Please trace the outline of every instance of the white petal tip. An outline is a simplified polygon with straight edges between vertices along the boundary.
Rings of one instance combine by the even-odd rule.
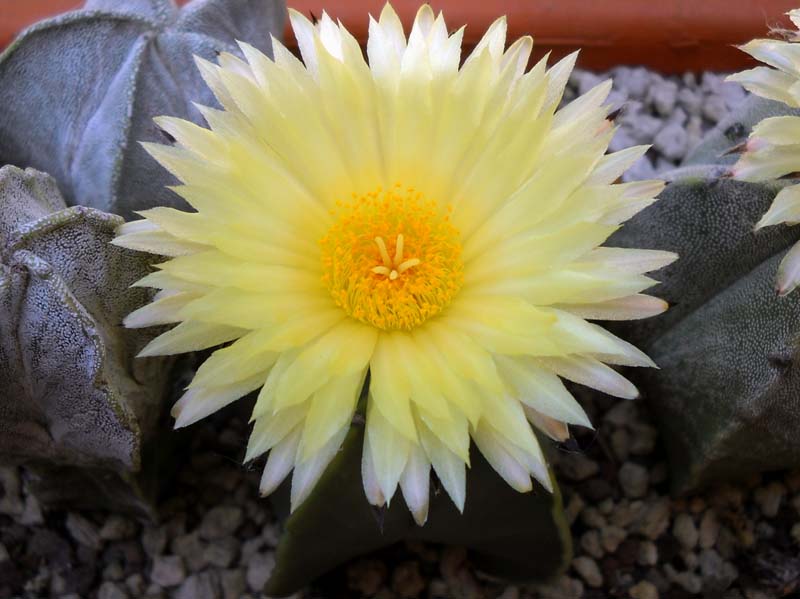
[[[425,510],[416,510],[412,511],[412,515],[415,521],[418,526],[424,526],[427,520],[428,516],[428,510],[426,505]]]

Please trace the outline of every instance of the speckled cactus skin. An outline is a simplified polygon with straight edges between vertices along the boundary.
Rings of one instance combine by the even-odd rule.
[[[138,145],[142,141],[167,142],[152,120],[154,116],[169,115],[201,122],[201,115],[192,103],[218,106],[194,64],[193,54],[212,60],[221,50],[239,53],[235,40],[245,41],[268,53],[271,47],[270,34],[281,36],[285,7],[279,0],[194,0],[178,10],[171,0],[89,0],[83,9],[36,24],[24,32],[0,57],[0,163],[40,169],[54,176],[68,204],[82,204],[130,218],[135,210],[164,205],[183,206],[182,200],[165,187],[177,182]]]
[[[108,244],[123,218],[80,206],[67,208],[52,177],[34,170],[7,166],[0,169],[0,390],[0,461],[22,464],[48,476],[40,476],[37,487],[45,501],[136,511],[141,510],[145,492],[138,484],[144,446],[151,441],[165,403],[163,398],[168,362],[162,359],[133,359],[147,340],[146,333],[123,329],[122,317],[148,300],[148,291],[128,287],[149,271],[150,258]]]
[[[645,349],[662,370],[640,374],[639,380],[661,432],[669,455],[675,492],[687,492],[709,483],[745,477],[754,472],[800,466],[800,347],[800,294],[777,297],[774,280],[779,262],[800,234],[796,228],[781,226],[754,231],[754,226],[769,207],[782,183],[757,184],[732,180],[724,175],[737,156],[727,153],[746,139],[753,125],[765,117],[791,113],[784,105],[752,97],[706,139],[678,170],[668,176],[673,180],[658,202],[633,219],[609,241],[609,245],[662,249],[678,252],[680,259],[654,276],[663,282],[651,291],[671,304],[670,310],[656,318],[626,326],[625,335]]]

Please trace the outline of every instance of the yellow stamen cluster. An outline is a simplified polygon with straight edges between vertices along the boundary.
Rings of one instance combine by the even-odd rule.
[[[333,213],[337,221],[320,241],[324,271],[323,280],[336,303],[354,318],[383,330],[411,330],[438,313],[449,304],[463,283],[463,266],[458,232],[450,221],[449,212],[443,212],[434,201],[427,200],[416,190],[397,184],[390,190],[379,189],[360,196],[354,193],[349,202],[339,201]]]

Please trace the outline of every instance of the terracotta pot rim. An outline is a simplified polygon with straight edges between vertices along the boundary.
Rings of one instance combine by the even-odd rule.
[[[582,0],[498,0],[491,2],[456,0],[431,0],[434,11],[443,11],[449,26],[453,28],[466,24],[465,47],[473,46],[491,22],[499,15],[507,14],[509,40],[530,33],[534,38],[534,59],[551,50],[555,59],[577,49],[583,49],[578,63],[580,67],[601,70],[618,65],[639,65],[669,73],[703,70],[737,70],[754,64],[734,46],[756,37],[764,37],[771,27],[789,27],[785,13],[796,5],[797,0],[737,0],[735,10],[731,9],[730,0],[662,0],[658,2],[644,2],[640,0],[604,0],[597,2]],[[342,21],[362,43],[367,39],[368,14],[378,16],[385,0],[290,0],[290,5],[302,13],[320,15],[324,8],[334,18]],[[4,46],[24,27],[36,21],[81,6],[81,0],[26,0],[0,12],[0,47]],[[421,2],[417,0],[394,0],[393,4],[408,28]],[[291,47],[295,43],[288,25],[285,38]]]

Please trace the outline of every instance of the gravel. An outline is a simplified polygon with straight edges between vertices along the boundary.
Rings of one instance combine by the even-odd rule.
[[[363,557],[325,576],[295,597],[318,598],[359,596],[382,599],[428,597],[528,599],[681,598],[701,595],[731,599],[767,599],[800,593],[800,472],[782,472],[754,477],[743,485],[724,485],[689,498],[671,498],[663,449],[644,401],[624,402],[576,390],[597,430],[574,429],[574,440],[555,451],[554,463],[575,542],[575,558],[565,575],[545,586],[508,584],[486,578],[472,566],[465,550],[409,542]],[[255,599],[275,565],[275,546],[280,533],[268,503],[258,498],[258,473],[239,466],[248,435],[247,416],[234,406],[194,427],[190,460],[160,505],[160,523],[145,524],[116,515],[41,510],[27,490],[25,474],[15,468],[0,468],[0,599],[59,597],[66,599]],[[610,101],[621,110],[612,150],[632,144],[653,144],[647,154],[623,178],[627,181],[652,177],[676,166],[709,130],[744,98],[744,91],[715,74],[662,77],[640,68],[619,68],[611,72],[616,85]],[[576,70],[566,94],[568,99],[604,80],[607,76]]]

